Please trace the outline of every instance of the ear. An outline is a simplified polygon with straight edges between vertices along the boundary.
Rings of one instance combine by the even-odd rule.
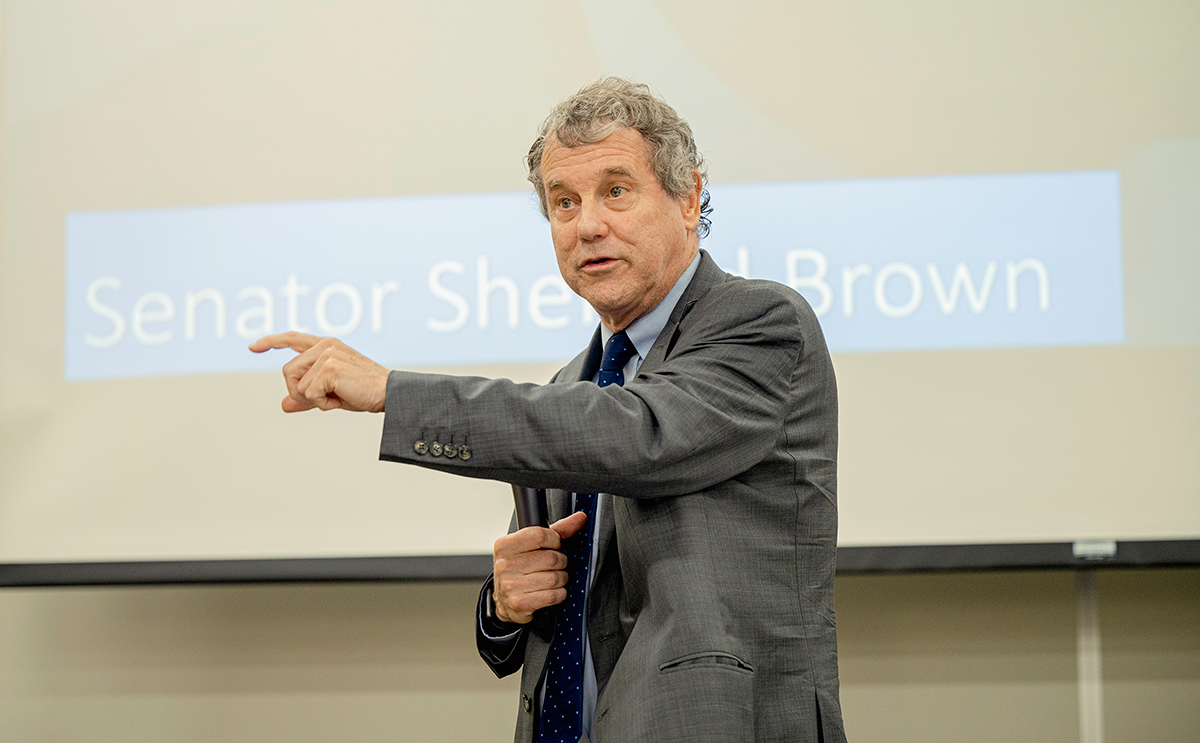
[[[694,230],[699,223],[701,215],[701,206],[703,187],[703,180],[699,170],[692,170],[693,187],[689,193],[679,199],[683,220],[689,231]]]

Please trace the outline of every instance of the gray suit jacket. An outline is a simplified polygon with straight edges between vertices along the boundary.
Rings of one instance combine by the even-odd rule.
[[[597,742],[732,741],[844,741],[838,689],[833,593],[836,546],[836,390],[832,366],[817,320],[803,297],[777,283],[739,279],[724,273],[704,253],[700,267],[633,380],[603,389],[589,382],[600,360],[598,340],[563,369],[549,386],[393,371],[389,384],[381,458],[550,490],[551,519],[567,516],[570,491],[614,494],[600,526],[598,567],[589,601],[589,633],[599,690],[594,726]],[[516,741],[531,741],[536,731],[533,700],[553,632],[554,612],[544,610],[526,629],[512,654],[480,642],[483,657],[500,676],[524,666]],[[471,446],[469,461],[418,453],[414,442],[433,438]]]

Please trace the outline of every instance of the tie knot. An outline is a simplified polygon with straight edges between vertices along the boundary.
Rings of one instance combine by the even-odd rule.
[[[611,384],[624,385],[623,369],[637,351],[625,332],[621,331],[612,335],[605,345],[603,352],[600,369],[597,381],[600,386],[607,386]]]

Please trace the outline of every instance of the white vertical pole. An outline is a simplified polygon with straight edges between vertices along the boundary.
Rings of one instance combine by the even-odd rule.
[[[1077,613],[1077,661],[1080,743],[1104,743],[1101,663],[1101,643],[1095,570],[1077,570],[1076,575]]]

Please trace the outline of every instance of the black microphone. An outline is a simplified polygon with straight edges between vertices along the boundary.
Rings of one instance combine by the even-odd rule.
[[[549,523],[546,490],[520,486],[512,484],[517,518],[519,528],[534,526],[548,527]]]

